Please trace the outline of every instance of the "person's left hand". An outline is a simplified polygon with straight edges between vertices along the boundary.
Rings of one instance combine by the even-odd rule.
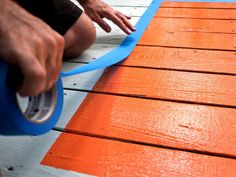
[[[114,9],[108,5],[103,2],[99,0],[78,0],[81,5],[82,5],[84,9],[86,14],[104,30],[104,31],[109,32],[111,31],[111,27],[102,19],[105,18],[106,18],[110,20],[122,29],[126,34],[130,34],[136,30],[134,26],[129,22],[129,19],[131,19],[131,17],[123,14],[120,12]]]

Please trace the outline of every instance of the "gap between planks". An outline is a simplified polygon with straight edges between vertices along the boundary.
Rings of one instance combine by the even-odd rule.
[[[203,151],[195,149],[191,149],[174,147],[165,145],[151,143],[139,141],[128,139],[103,135],[96,134],[85,132],[79,131],[77,130],[65,129],[57,127],[54,127],[53,130],[59,132],[83,136],[88,137],[99,138],[97,139],[107,140],[119,142],[131,144],[146,146],[157,148],[172,150],[184,152],[188,152],[190,153],[204,155],[216,157],[231,159],[236,160],[236,156],[234,155],[227,154],[221,153],[216,153],[207,151]]]

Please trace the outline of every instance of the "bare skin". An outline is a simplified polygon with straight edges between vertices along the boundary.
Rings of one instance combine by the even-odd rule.
[[[84,9],[86,14],[104,30],[104,31],[109,32],[111,31],[111,27],[102,19],[105,18],[106,18],[110,20],[115,24],[121,28],[126,34],[130,34],[136,30],[134,26],[129,22],[129,19],[131,19],[131,17],[123,14],[120,12],[114,9],[105,3],[99,0],[78,0],[81,5],[82,5]]]
[[[68,30],[64,36],[65,42],[64,59],[70,59],[70,58],[79,56],[81,53],[91,46],[94,42],[96,37],[96,33],[95,28],[91,19],[84,13],[83,13],[73,26]]]
[[[55,82],[58,78],[59,73],[62,67],[62,58],[64,47],[64,38],[39,19],[33,16],[24,10],[20,7],[14,2],[10,0],[1,0],[0,4],[0,54],[1,58],[6,60],[8,63],[18,65],[22,71],[24,76],[23,84],[19,92],[23,96],[33,96],[37,95],[41,92],[50,89]]]

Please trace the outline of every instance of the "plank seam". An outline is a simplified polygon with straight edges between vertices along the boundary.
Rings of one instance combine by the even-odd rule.
[[[149,44],[151,45],[145,44],[137,44],[137,46],[153,47],[157,47],[168,48],[185,49],[199,50],[216,51],[231,52],[236,52],[236,48],[235,46],[235,50],[227,49],[219,49],[203,48],[187,47],[183,47],[177,46],[179,47],[175,46],[171,46],[157,45]]]
[[[169,102],[178,103],[187,104],[196,105],[200,105],[214,107],[227,108],[236,109],[236,105],[219,104],[215,103],[209,103],[193,101],[182,100],[178,100],[166,98],[158,98],[149,97],[145,95],[139,94],[126,94],[122,93],[106,92],[98,91],[83,89],[72,88],[64,87],[65,90],[74,91],[84,92],[89,93],[101,94],[106,95],[118,96],[134,98],[149,100],[155,100]]]
[[[156,16],[153,18],[167,18],[182,19],[194,19],[209,20],[224,20],[231,21],[235,21],[236,19],[232,18],[233,19],[225,18],[207,18],[201,17],[203,18],[191,17],[176,17],[162,16]]]
[[[124,143],[140,145],[145,146],[164,149],[173,150],[177,151],[186,152],[190,153],[203,155],[216,157],[220,158],[224,158],[236,160],[236,156],[228,154],[212,152],[207,151],[203,151],[195,149],[189,149],[181,148],[170,146],[157,144],[140,141],[133,140],[120,138],[118,137],[113,137],[102,135],[101,135],[90,133],[80,131],[70,130],[65,128],[65,129],[57,127],[53,128],[54,131],[56,131],[71,134],[72,134],[89,137],[102,139],[105,140],[115,141]]]
[[[236,73],[230,73],[222,72],[210,71],[196,70],[180,69],[171,68],[161,67],[156,67],[144,66],[132,65],[117,64],[110,66],[111,67],[115,66],[132,68],[145,69],[157,70],[164,71],[176,71],[180,72],[195,73],[207,74],[214,75],[232,76],[236,76]],[[68,62],[67,60],[67,63],[76,63],[83,64],[87,64],[90,62],[74,61],[70,61]]]

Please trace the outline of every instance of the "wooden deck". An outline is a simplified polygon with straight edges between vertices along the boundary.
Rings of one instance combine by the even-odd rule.
[[[63,80],[65,91],[65,103],[62,115],[55,129],[42,136],[34,137],[10,137],[0,136],[0,177],[35,177],[55,177],[102,176],[198,176],[220,177],[224,176],[231,177],[236,176],[236,62],[236,3],[192,3],[164,2],[132,53],[125,61],[105,70],[94,71],[70,77]],[[114,29],[111,34],[105,34],[97,25],[98,38],[95,44],[81,56],[63,65],[65,70],[77,67],[97,58],[118,45],[125,36],[118,28],[113,25]],[[134,25],[152,0],[126,1],[125,6],[123,1],[107,0],[106,2],[124,12],[129,12],[133,17],[132,22]]]

